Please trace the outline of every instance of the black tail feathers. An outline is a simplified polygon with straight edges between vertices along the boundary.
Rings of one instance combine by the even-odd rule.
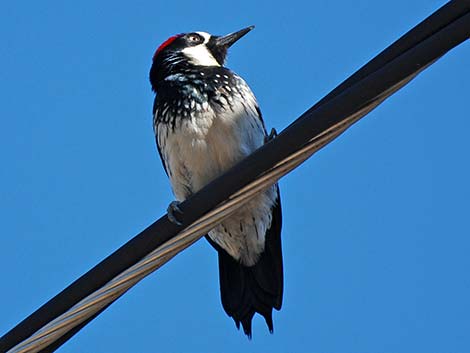
[[[270,332],[274,331],[272,315],[272,309],[280,310],[282,304],[283,288],[283,272],[281,242],[280,234],[282,221],[281,217],[281,207],[279,199],[273,209],[273,216],[271,226],[266,235],[265,249],[254,266],[248,267],[241,264],[208,237],[209,242],[218,250],[219,258],[219,269],[221,298],[224,309],[229,316],[233,318],[237,327],[241,324],[246,335],[251,339],[252,333],[252,319],[255,313],[261,314],[265,320]]]

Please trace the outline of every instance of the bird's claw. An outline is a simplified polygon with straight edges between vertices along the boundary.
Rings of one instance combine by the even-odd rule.
[[[274,139],[278,135],[276,129],[274,128],[272,128],[269,135],[265,136],[265,143],[266,143]]]
[[[182,223],[176,216],[177,213],[181,215],[183,214],[183,211],[179,208],[180,202],[178,201],[174,201],[170,203],[167,209],[167,216],[170,221],[174,224],[180,226],[182,225]]]

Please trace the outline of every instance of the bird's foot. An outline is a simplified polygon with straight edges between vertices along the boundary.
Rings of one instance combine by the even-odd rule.
[[[183,211],[179,208],[180,202],[178,201],[174,201],[170,203],[167,209],[167,215],[169,220],[174,224],[180,226],[182,225],[182,222],[177,218],[176,214],[182,215],[183,213]]]
[[[265,136],[265,143],[266,143],[272,140],[276,137],[277,137],[278,134],[275,128],[272,128],[269,135]]]

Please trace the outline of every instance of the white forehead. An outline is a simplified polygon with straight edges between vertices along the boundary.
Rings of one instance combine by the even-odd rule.
[[[199,32],[195,32],[200,35],[204,38],[204,44],[208,42],[211,36],[210,34],[206,32],[198,31]]]

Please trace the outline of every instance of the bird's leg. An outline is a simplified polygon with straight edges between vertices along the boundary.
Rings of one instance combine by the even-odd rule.
[[[266,143],[272,140],[278,135],[276,129],[274,128],[272,128],[269,135],[265,136],[265,143]]]
[[[178,201],[172,201],[169,205],[167,209],[167,213],[168,217],[169,220],[176,225],[180,226],[182,224],[178,219],[176,215],[177,213],[181,215],[183,214],[183,212],[180,208],[179,206],[180,202]]]

